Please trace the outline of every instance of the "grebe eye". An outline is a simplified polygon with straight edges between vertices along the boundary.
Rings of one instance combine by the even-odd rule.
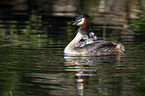
[[[81,19],[77,21],[79,22],[78,23],[82,21],[82,19]]]

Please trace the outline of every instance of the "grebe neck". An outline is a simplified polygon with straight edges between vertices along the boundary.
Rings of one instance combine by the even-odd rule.
[[[78,32],[74,39],[68,44],[64,50],[64,53],[73,54],[78,54],[78,51],[75,50],[75,47],[81,39],[82,38],[82,34],[79,30]]]
[[[80,52],[75,49],[75,47],[79,42],[82,38],[82,37],[85,33],[85,35],[88,33],[89,29],[89,25],[87,20],[85,17],[84,22],[77,31],[78,32],[73,40],[68,44],[64,50],[64,53],[73,54],[79,54]]]
[[[84,24],[80,26],[81,27],[77,30],[80,31],[81,31],[82,34],[87,34],[89,31],[89,25],[87,19],[85,17],[84,22]]]

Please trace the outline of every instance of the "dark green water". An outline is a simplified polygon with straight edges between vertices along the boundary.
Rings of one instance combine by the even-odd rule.
[[[75,1],[67,0],[69,1],[61,0],[36,1],[34,0],[29,2],[26,0],[11,2],[2,0],[0,3],[0,14],[1,12],[0,21],[0,96],[145,96],[145,33],[144,24],[145,26],[144,0],[137,1],[133,0],[129,2],[126,0],[118,0],[118,2],[112,2],[115,0],[93,0],[89,2],[84,0],[85,1],[73,0]],[[89,21],[91,26],[91,30],[96,33],[99,39],[103,39],[111,41],[116,41],[124,44],[126,50],[125,54],[109,56],[78,57],[72,56],[65,56],[63,52],[66,45],[72,40],[75,35],[75,26],[71,25],[77,13],[84,13],[90,15]]]

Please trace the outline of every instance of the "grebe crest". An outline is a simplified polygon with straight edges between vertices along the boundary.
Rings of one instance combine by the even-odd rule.
[[[74,23],[72,24],[75,25],[80,26],[84,24],[85,22],[85,16],[83,15],[78,15],[76,18]]]

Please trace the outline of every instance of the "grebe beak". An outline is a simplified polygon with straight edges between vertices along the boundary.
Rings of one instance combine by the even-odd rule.
[[[76,25],[77,24],[76,20],[72,25]]]

